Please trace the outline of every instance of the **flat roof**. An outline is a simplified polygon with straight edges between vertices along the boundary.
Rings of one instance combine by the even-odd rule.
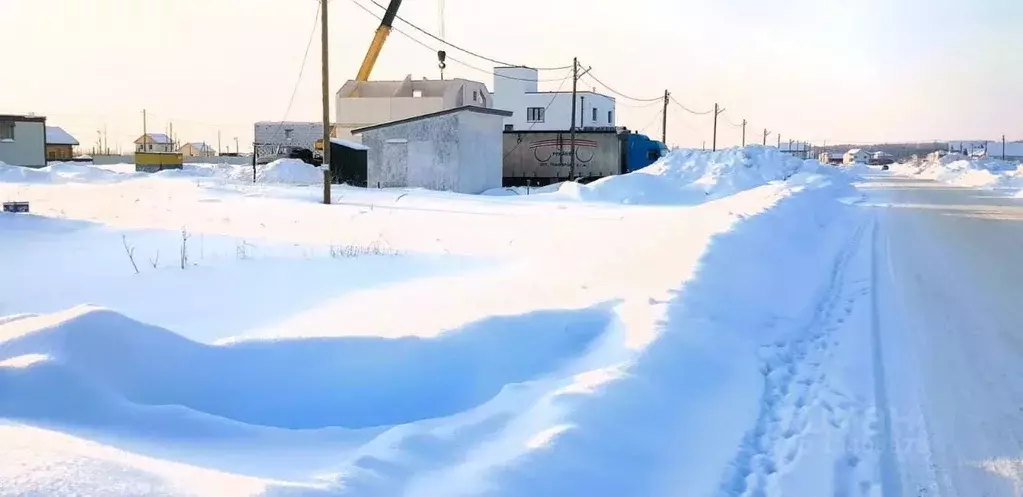
[[[0,119],[5,120],[23,121],[34,122],[45,122],[46,118],[43,116],[35,116],[12,114],[0,114]]]
[[[377,129],[416,121],[464,111],[506,117],[512,116],[514,112],[471,105],[464,105],[466,106],[457,107],[403,119],[387,122],[355,129],[350,132],[353,134],[358,134]]]

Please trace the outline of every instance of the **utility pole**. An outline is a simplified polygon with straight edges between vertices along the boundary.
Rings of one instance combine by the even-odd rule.
[[[1004,133],[1002,136],[1002,160],[1004,161],[1006,157],[1006,139]]]
[[[217,156],[222,155],[221,130],[218,130],[218,139]]]
[[[144,151],[148,150],[146,146],[149,140],[147,131],[147,127],[146,110],[144,109],[142,110],[143,126],[143,138],[142,136],[143,143],[142,150]]]
[[[667,147],[666,136],[667,113],[670,96],[670,92],[666,89],[664,93],[663,103],[662,118],[662,143]]]
[[[578,60],[575,56],[573,59],[573,75],[572,98],[571,110],[572,118],[570,129],[570,141],[571,139],[570,149],[571,153],[570,158],[570,168],[569,181],[575,176],[576,158],[576,114],[577,108],[576,104],[577,96],[578,68]]]
[[[767,138],[771,133],[768,129],[765,128],[763,134],[763,146],[766,146],[766,142]]]
[[[719,105],[715,102],[714,113],[713,128],[712,147],[712,151],[716,151],[716,140],[717,128],[718,116],[726,110],[724,109],[719,109]]]
[[[239,144],[238,137],[234,137],[234,139],[236,147],[235,152],[236,154],[240,154]],[[254,155],[255,153],[255,148],[253,151]]]
[[[102,147],[104,151],[103,152],[104,155],[109,155],[108,137],[107,126],[108,125],[104,124],[103,135],[103,145]]]
[[[171,142],[171,148],[174,149],[176,148],[174,141],[173,134],[173,124],[171,121],[169,124],[168,138]]]
[[[747,120],[743,118],[742,125],[742,147],[745,147],[746,143],[746,134]]]
[[[328,37],[328,0],[320,0],[321,6],[321,46],[322,110],[323,132],[322,144],[323,154],[323,203],[329,205],[331,201],[331,188],[330,153],[331,149],[330,132],[329,99],[329,80]]]

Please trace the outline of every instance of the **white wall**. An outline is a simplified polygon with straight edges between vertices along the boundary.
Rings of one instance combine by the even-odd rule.
[[[503,182],[503,116],[466,112],[459,114],[459,163],[458,192],[477,194],[487,190],[501,187]]]
[[[502,116],[464,111],[368,131],[361,135],[361,142],[370,148],[367,157],[367,182],[370,187],[402,187],[423,188],[473,194],[502,186]]]
[[[314,146],[316,141],[323,138],[323,127],[321,122],[280,122],[266,121],[254,123],[254,140],[257,144],[260,154],[265,155],[271,153],[271,149],[277,146],[289,146],[305,148],[311,150],[315,150]],[[290,141],[288,138],[290,129]]]
[[[560,92],[558,93],[527,93],[515,95],[503,95],[495,93],[494,97],[497,108],[514,112],[513,116],[505,119],[503,123],[513,125],[515,130],[554,131],[571,129],[572,103],[571,92]],[[576,127],[615,127],[617,119],[614,98],[590,92],[578,92],[576,104]],[[528,119],[528,108],[545,108],[543,122],[531,123]],[[608,122],[608,112],[611,112],[611,123]],[[594,110],[596,110],[596,120],[592,119]]]
[[[344,95],[345,88],[338,95],[336,101],[336,109],[335,137],[359,142],[359,138],[351,134],[352,130],[360,128],[432,113],[467,105],[474,105],[482,107],[493,107],[493,102],[484,83],[464,79],[417,81],[408,79],[402,83],[404,89],[394,88],[396,92],[408,94],[408,89],[412,89],[413,95],[418,88],[425,89],[424,96],[401,96],[397,97],[380,95],[367,97]],[[379,82],[380,86],[374,88],[381,91],[399,83],[393,82]]]
[[[9,165],[32,167],[42,167],[46,165],[45,142],[45,122],[14,121],[14,141],[0,141],[0,161]]]

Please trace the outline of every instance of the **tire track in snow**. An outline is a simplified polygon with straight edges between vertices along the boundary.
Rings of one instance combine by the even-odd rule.
[[[754,425],[744,438],[718,493],[721,497],[767,495],[769,477],[796,460],[801,449],[797,440],[808,428],[810,420],[809,407],[813,405],[826,381],[826,373],[819,371],[822,361],[820,356],[825,354],[832,343],[831,335],[851,315],[856,298],[865,296],[865,291],[859,290],[842,305],[846,288],[846,269],[859,250],[866,228],[863,222],[836,255],[825,286],[809,321],[791,339],[775,341],[776,352],[765,359],[761,369],[764,376],[764,389],[760,400],[761,406]],[[829,412],[829,421],[836,429],[841,421],[834,415],[834,409],[826,400],[823,404]],[[779,459],[777,449],[780,442],[788,442],[788,446]],[[791,410],[793,414],[789,423],[784,423],[783,414]],[[799,388],[799,394],[789,395],[794,388]]]
[[[877,249],[879,226],[875,219],[872,227],[871,300],[871,322],[872,350],[875,403],[879,418],[880,430],[877,434],[877,441],[881,450],[879,460],[882,496],[901,496],[901,482],[895,457],[893,452],[891,418],[885,380],[883,348],[880,333],[880,321],[878,295],[878,266],[880,258]]]

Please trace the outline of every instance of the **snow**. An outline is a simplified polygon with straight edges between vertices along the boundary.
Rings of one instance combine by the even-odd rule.
[[[891,165],[891,171],[896,174],[935,180],[957,186],[998,190],[1013,195],[1019,195],[1023,190],[1023,166],[1016,162],[985,158],[970,158],[957,154],[951,154],[932,160],[915,160]]]
[[[79,142],[62,128],[54,126],[46,126],[45,131],[45,136],[46,144],[51,145],[79,145]]]
[[[815,160],[798,159],[773,147],[752,146],[715,152],[681,150],[672,153],[643,169],[628,174],[603,178],[586,185],[572,182],[562,183],[556,193],[542,194],[534,198],[550,197],[561,200],[651,205],[692,205],[724,197],[771,182],[784,180],[798,173],[805,172],[825,175],[835,173],[835,169],[825,167]]]
[[[354,150],[369,150],[369,147],[357,142],[335,138],[331,138],[331,142]]]
[[[153,174],[134,173],[131,166],[0,168],[0,196],[32,201],[32,215],[0,214],[0,272],[13,283],[0,288],[0,494],[225,495],[822,495],[879,489],[879,459],[868,453],[827,450],[876,436],[870,415],[873,376],[861,325],[870,316],[864,292],[866,211],[858,206],[854,174],[761,147],[711,152],[679,150],[644,170],[583,185],[568,183],[528,191],[505,189],[477,196],[420,190],[335,187],[332,206],[320,205],[322,172],[297,160],[258,166],[253,184],[251,167],[207,164]]]

